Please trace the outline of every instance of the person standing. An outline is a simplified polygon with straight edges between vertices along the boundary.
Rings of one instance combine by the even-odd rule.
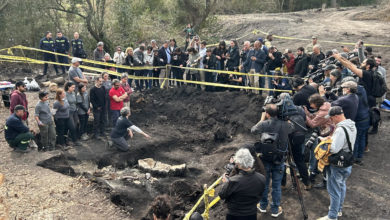
[[[123,100],[124,104],[125,107],[129,107],[130,109],[130,96],[133,91],[132,90],[128,82],[128,75],[127,73],[123,73],[121,76],[121,86],[125,92],[126,92],[128,96],[127,98]]]
[[[227,63],[226,61],[227,70],[230,71],[234,71],[234,69],[238,67],[240,62],[240,58],[238,45],[236,40],[232,40],[230,43],[230,46],[227,51],[227,57],[226,55]]]
[[[219,195],[221,199],[225,200],[228,210],[226,218],[228,220],[257,220],[257,214],[256,205],[262,196],[265,188],[266,179],[263,175],[256,172],[253,168],[255,160],[248,149],[242,148],[235,153],[234,160],[235,166],[239,169],[238,174],[231,177],[224,175],[222,180],[223,184]]]
[[[71,40],[72,50],[72,54],[74,57],[81,58],[86,58],[87,56],[84,50],[83,43],[82,39],[80,37],[79,39],[79,34],[80,33],[76,32],[74,34],[74,39]]]
[[[132,47],[128,47],[126,50],[125,55],[126,53],[125,61],[125,65],[131,67],[135,66],[134,65],[134,58],[133,49]],[[127,69],[127,72],[129,76],[134,76],[134,70],[132,69]],[[132,86],[133,79],[131,78],[128,79],[128,84],[129,84],[131,88]]]
[[[76,99],[78,108],[77,111],[78,117],[80,122],[79,131],[80,140],[85,141],[89,139],[89,137],[87,134],[87,127],[88,119],[90,112],[90,105],[89,96],[87,92],[87,86],[83,84],[79,84],[78,89],[78,93]]]
[[[15,106],[20,105],[22,105],[25,109],[24,114],[21,118],[24,123],[27,124],[28,114],[29,116],[28,109],[28,103],[27,98],[25,93],[26,89],[26,85],[22,81],[18,81],[15,85],[15,90],[11,93],[10,98],[10,111],[12,115],[14,112]]]
[[[203,60],[204,69],[216,70],[216,66],[217,60],[214,54],[213,55],[211,49],[207,49],[206,54],[206,55]],[[216,73],[206,71],[205,74],[205,81],[211,83],[215,82],[214,81],[214,74]],[[212,86],[206,86],[205,90],[208,91],[214,91],[214,87]]]
[[[41,91],[40,93],[39,91],[39,97],[40,101],[37,104],[35,108],[35,119],[37,122],[40,132],[42,148],[42,150],[52,150],[55,148],[56,144],[56,134],[54,122],[52,118],[52,114],[50,108],[48,100],[49,99],[48,94],[49,93],[45,91]]]
[[[168,40],[164,42],[163,46],[159,49],[158,54],[159,60],[160,58],[160,64],[167,67],[164,70],[163,68],[163,72],[165,72],[164,78],[171,78],[170,75],[170,66],[165,66],[168,65],[171,63],[171,55],[168,45],[169,47],[169,42]],[[167,81],[165,84],[165,87],[168,87],[169,85],[169,83]]]
[[[48,31],[47,33],[46,31],[45,37],[40,40],[40,48],[41,50],[45,50],[50,52],[54,52],[55,50],[54,41],[52,38],[52,33]],[[56,59],[54,54],[44,52],[43,57],[44,61],[56,62]],[[45,63],[44,66],[43,75],[46,75],[47,73],[48,63]],[[57,75],[58,75],[58,70],[57,65],[53,64],[53,66]]]
[[[113,82],[113,87],[109,92],[110,101],[110,105],[111,117],[112,125],[115,126],[119,116],[120,116],[120,111],[123,107],[123,100],[125,100],[128,96],[128,95],[122,87],[121,88],[120,82],[118,79],[114,79]]]
[[[69,130],[71,139],[75,145],[79,145],[78,144],[76,136],[76,130],[73,124],[70,119],[69,110],[69,104],[66,98],[66,92],[62,89],[57,89],[56,94],[56,100],[53,104],[53,113],[55,121],[57,137],[57,143],[60,148],[65,149],[66,144],[66,140],[65,136],[67,135]]]
[[[251,43],[249,42],[251,41],[245,41],[243,47],[243,48],[240,54],[241,63],[240,68],[240,72],[243,73],[248,73],[249,71],[249,67],[244,65],[246,62],[247,56],[250,50]],[[247,76],[243,76],[244,84],[246,87],[249,83],[249,77]]]
[[[216,56],[217,60],[217,69],[220,70],[224,70],[225,68],[225,63],[227,50],[226,47],[226,42],[224,41],[220,41],[218,47],[217,47],[213,50],[213,54]]]
[[[95,61],[105,62],[104,55],[105,57],[106,52],[104,50],[104,44],[103,42],[99,42],[97,43],[97,47],[93,52],[93,56]],[[97,66],[100,68],[105,68],[105,66],[99,65]]]
[[[302,78],[304,78],[307,74],[308,73],[309,57],[306,55],[305,50],[303,47],[299,47],[297,50],[297,56],[294,61],[295,64],[294,69],[294,76],[298,76]]]
[[[313,52],[313,47],[317,45],[317,46],[321,46],[320,45],[318,42],[318,40],[316,36],[312,36],[312,42],[307,45],[305,50],[307,54],[311,55]]]
[[[104,113],[105,113],[106,94],[105,89],[102,85],[103,81],[102,77],[97,77],[99,78],[96,78],[94,87],[90,89],[90,101],[92,105],[92,109],[94,120],[93,124],[94,130],[94,137],[96,138],[100,137],[104,137],[105,117]]]
[[[262,70],[266,60],[266,55],[262,49],[261,50],[261,45],[260,41],[255,41],[254,46],[254,48],[249,51],[245,62],[243,65],[249,69],[249,74],[252,74],[249,77],[250,86],[253,87],[258,88],[259,86],[259,76],[254,76],[253,74],[259,74],[261,70]],[[260,94],[258,93],[260,92],[256,91],[253,93]]]
[[[69,41],[68,40],[63,34],[61,31],[57,31],[57,36],[55,40],[55,50],[57,53],[64,54],[64,55],[65,56],[57,55],[58,62],[64,64],[68,64],[68,54],[70,47]],[[59,67],[61,68],[64,75],[65,75],[65,69],[67,69],[68,68],[62,65]]]
[[[111,118],[110,103],[109,91],[111,90],[112,86],[112,82],[110,78],[108,73],[104,72],[102,74],[103,83],[102,81],[102,86],[104,89],[106,94],[105,97],[105,106],[103,109],[103,111],[105,123],[106,126],[111,127],[113,126],[111,122]]]
[[[266,62],[268,62],[267,75],[275,75],[275,72],[277,68],[281,69],[283,64],[282,55],[282,53],[278,51],[276,47],[273,46],[269,48],[267,57]],[[272,82],[275,78],[269,77],[267,77],[268,87],[269,89],[273,89],[274,87],[274,86]],[[273,91],[270,91],[269,94],[272,95],[273,95]]]
[[[69,126],[74,129],[74,139],[76,140],[78,139],[77,134],[79,130],[78,128],[78,124],[79,120],[77,110],[77,103],[75,89],[75,84],[71,82],[67,82],[64,87],[65,92],[66,94],[66,98],[68,102],[69,106],[69,116],[70,124]]]
[[[186,57],[179,47],[177,48],[176,48],[172,56],[172,60],[171,62],[172,66],[173,78],[179,80],[183,80],[183,78],[184,70],[177,67],[182,67],[186,65]],[[180,87],[185,84],[184,83],[184,82],[175,81],[177,82],[177,86]]]
[[[145,46],[141,45],[139,45],[141,46],[134,51],[134,66],[138,67],[142,67],[145,65],[144,60],[144,56]],[[136,88],[136,90],[140,91],[144,90],[143,89],[144,80],[135,80]],[[141,77],[143,74],[144,70],[140,69],[136,70],[135,71],[135,75]]]
[[[345,161],[344,165],[340,167],[339,158],[340,152],[353,154],[353,150],[356,138],[357,131],[355,125],[353,121],[345,118],[342,108],[339,106],[335,106],[330,109],[327,117],[331,119],[334,124],[336,124],[336,129],[331,138],[332,142],[330,149],[331,157],[334,156],[335,160],[330,160],[330,164],[327,170],[327,190],[329,194],[330,200],[330,204],[329,208],[328,215],[318,219],[319,220],[335,220],[342,215],[342,210],[344,201],[346,194],[346,182],[351,173],[353,161]]]
[[[74,57],[71,62],[73,63],[69,69],[68,76],[70,81],[72,82],[78,87],[80,83],[82,83],[86,85],[88,84],[88,81],[84,75],[81,69],[79,68],[81,60],[80,58]]]
[[[123,65],[125,62],[125,53],[123,52],[121,47],[119,46],[116,47],[116,52],[114,54],[113,61],[118,65]],[[117,67],[117,72],[120,73],[124,72],[124,69],[118,68]]]
[[[144,72],[143,76],[148,77],[153,77],[153,67],[152,69],[154,57],[153,48],[150,46],[148,46],[146,51],[144,53],[144,59],[145,67],[150,67],[150,69],[147,69],[143,70]],[[145,89],[151,89],[152,87],[152,80],[150,79],[146,79],[145,82]]]

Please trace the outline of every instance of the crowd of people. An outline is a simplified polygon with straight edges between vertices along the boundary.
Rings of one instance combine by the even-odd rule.
[[[148,44],[142,43],[135,49],[129,47],[123,52],[121,47],[117,46],[112,60],[110,55],[104,51],[104,42],[99,42],[93,53],[93,58],[98,61],[134,67],[151,67],[145,69],[133,70],[101,66],[120,73],[121,77],[112,77],[106,72],[95,78],[92,88],[80,67],[81,59],[86,57],[82,41],[76,32],[70,43],[59,31],[54,41],[49,31],[41,41],[41,49],[67,54],[72,47],[73,58],[68,73],[69,80],[62,89],[57,90],[55,100],[51,108],[48,102],[48,93],[43,91],[38,94],[40,101],[36,104],[34,117],[39,127],[43,149],[65,148],[80,145],[80,141],[88,140],[87,125],[89,115],[93,113],[93,138],[100,139],[106,135],[107,129],[111,130],[110,137],[119,151],[129,151],[127,139],[133,137],[133,132],[141,133],[146,139],[151,137],[130,121],[130,96],[134,90],[139,91],[160,86],[161,80],[166,77],[179,80],[166,83],[167,86],[183,86],[183,77],[189,80],[221,83],[271,89],[267,94],[279,103],[266,103],[260,120],[250,131],[259,136],[259,141],[252,147],[238,150],[233,159],[237,172],[233,175],[225,175],[223,179],[224,184],[219,194],[227,203],[228,211],[227,219],[256,219],[256,210],[266,214],[269,203],[272,218],[280,216],[283,211],[281,206],[282,188],[286,181],[285,166],[286,158],[291,154],[306,190],[315,188],[328,190],[330,197],[330,205],[328,214],[320,220],[336,219],[342,215],[343,204],[346,193],[346,180],[351,173],[353,164],[363,165],[364,153],[368,151],[368,133],[374,134],[378,133],[379,121],[377,107],[383,100],[386,91],[386,71],[381,64],[381,55],[373,55],[371,47],[365,47],[362,41],[357,42],[354,49],[350,50],[346,46],[342,46],[341,51],[335,49],[325,52],[314,35],[309,45],[297,48],[295,55],[290,48],[281,53],[273,43],[273,35],[268,35],[265,40],[261,38],[253,42],[245,41],[240,51],[238,42],[234,40],[230,41],[229,48],[223,40],[213,49],[207,47],[207,43],[193,33],[190,24],[186,29],[186,45],[184,50],[177,45],[175,39],[166,40],[160,48],[154,39]],[[29,130],[26,120],[29,116],[24,82],[18,82],[11,96],[11,116],[7,119],[5,135],[9,145],[19,151],[27,151],[28,142],[34,137]],[[329,160],[324,168],[319,165],[325,162],[316,157],[319,143],[330,139],[326,154]],[[284,109],[280,109],[280,103],[290,102],[295,113],[282,118]],[[131,80],[128,75],[157,77],[152,80]],[[223,87],[203,86],[198,89],[209,91],[223,90]],[[206,71],[209,70],[224,70],[243,73],[238,75]],[[353,155],[353,161],[341,161],[339,154]],[[56,56],[44,53],[44,59],[54,61]],[[268,201],[269,186],[272,181],[272,202]],[[264,74],[272,76],[289,76],[284,78],[270,77],[260,77],[255,74]],[[273,89],[292,90],[292,94],[282,93]],[[170,214],[155,214],[166,220]],[[252,90],[253,93],[262,94],[262,90]],[[309,161],[305,161],[305,153],[310,155]],[[320,173],[324,174],[319,182],[317,177]],[[59,62],[68,63],[66,59],[60,58]],[[183,69],[178,67],[192,67],[198,69]],[[271,150],[275,153],[270,156],[266,154]],[[155,66],[168,66],[161,70]],[[47,73],[46,63],[43,74]],[[59,69],[54,65],[57,74]],[[258,157],[256,153],[263,155]]]

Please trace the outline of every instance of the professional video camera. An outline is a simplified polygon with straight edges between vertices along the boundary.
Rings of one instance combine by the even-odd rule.
[[[277,97],[271,96],[267,96],[264,102],[263,111],[265,111],[265,105],[270,104],[274,104],[277,106],[278,110],[278,118],[282,120],[288,120],[289,118],[289,116],[294,115],[298,113],[297,107],[294,104],[290,96],[284,96],[284,98]]]
[[[316,128],[316,130],[315,128],[312,134],[305,144],[305,148],[306,147],[310,149],[312,148],[314,143],[315,143],[319,136],[319,129]]]
[[[314,83],[320,83],[324,80],[325,74],[325,67],[331,65],[333,65],[337,63],[337,60],[333,57],[329,57],[320,61],[316,68],[317,70],[313,72],[309,72],[306,78],[306,82],[308,79],[312,79]]]

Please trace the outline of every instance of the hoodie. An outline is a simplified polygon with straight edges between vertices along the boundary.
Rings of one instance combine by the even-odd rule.
[[[350,119],[346,119],[346,120],[340,122],[336,125],[336,129],[332,136],[332,142],[330,150],[331,155],[332,154],[336,154],[342,149],[347,152],[350,152],[348,144],[344,130],[342,127],[346,128],[347,132],[348,132],[349,138],[351,145],[352,151],[354,148],[356,138],[357,130],[355,126],[355,122]]]
[[[19,91],[19,90],[15,90],[11,93],[10,98],[10,108],[9,108],[12,115],[14,113],[14,109],[16,105],[20,105],[24,106],[26,110],[24,115],[22,118],[23,121],[27,120],[28,116],[28,104],[26,96],[26,94]]]

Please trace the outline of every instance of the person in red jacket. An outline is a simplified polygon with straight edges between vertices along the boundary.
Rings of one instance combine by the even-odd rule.
[[[116,122],[120,115],[120,110],[122,109],[124,105],[123,101],[128,97],[128,95],[125,90],[121,87],[120,81],[118,79],[114,79],[113,82],[113,86],[110,90],[109,93],[110,101],[110,105],[111,117],[114,127],[116,124]]]
[[[15,85],[15,90],[11,93],[10,102],[10,111],[13,115],[15,106],[20,105],[22,105],[26,110],[22,118],[22,121],[26,122],[28,117],[28,103],[25,92],[26,90],[26,86],[24,82],[20,81],[18,81]]]
[[[291,50],[290,49],[286,49],[284,55],[283,60],[283,64],[286,66],[288,75],[290,76],[294,74],[295,62],[295,57]]]

